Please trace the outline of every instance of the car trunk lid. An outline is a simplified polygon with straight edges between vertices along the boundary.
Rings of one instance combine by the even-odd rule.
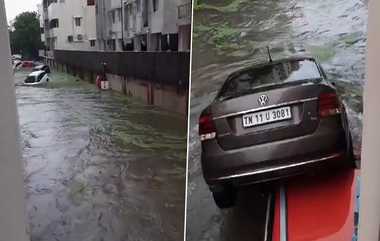
[[[266,143],[306,135],[314,132],[319,124],[318,107],[318,96],[329,87],[320,83],[305,82],[297,85],[284,86],[276,88],[269,88],[238,97],[215,102],[212,108],[217,135],[218,142],[223,149],[228,150]],[[248,126],[244,126],[244,119],[251,119]],[[261,100],[264,95],[267,99],[267,103],[263,104]]]

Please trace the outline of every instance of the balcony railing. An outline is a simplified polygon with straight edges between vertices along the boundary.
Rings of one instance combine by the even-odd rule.
[[[185,4],[178,6],[178,19],[182,19],[180,20],[186,19],[190,19],[191,15],[192,5],[191,3],[186,3],[188,4]]]

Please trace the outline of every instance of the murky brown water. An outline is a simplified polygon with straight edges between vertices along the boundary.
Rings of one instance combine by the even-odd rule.
[[[189,241],[216,240],[263,240],[263,228],[265,207],[262,200],[247,188],[243,191],[236,208],[221,212],[215,205],[202,176],[200,162],[200,144],[197,132],[200,112],[211,102],[229,73],[253,63],[268,59],[263,48],[270,45],[273,58],[306,53],[319,59],[329,78],[336,82],[339,91],[347,105],[352,133],[356,152],[360,151],[362,123],[362,92],[365,79],[365,59],[368,9],[366,0],[331,0],[323,1],[301,0],[244,0],[240,1],[230,0],[221,1],[202,0],[203,5],[194,12],[194,27],[192,85],[190,128],[188,201],[187,216],[187,236]]]
[[[69,241],[88,240],[111,241],[148,240],[176,241],[183,239],[186,151],[186,125],[180,117],[111,92],[99,92],[94,86],[81,82],[76,82],[74,78],[64,74],[53,73],[48,88],[16,87],[25,172],[25,180],[27,211],[32,241]],[[25,73],[16,73],[16,81],[22,80]]]

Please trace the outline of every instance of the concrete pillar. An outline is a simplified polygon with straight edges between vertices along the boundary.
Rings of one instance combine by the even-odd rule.
[[[23,170],[20,152],[19,139],[18,120],[16,108],[15,90],[11,67],[10,48],[5,9],[3,0],[0,0],[0,19],[1,23],[0,34],[0,74],[1,72],[0,105],[1,114],[0,123],[0,205],[0,241],[26,241],[29,239],[26,231],[26,220],[24,194]]]
[[[364,108],[363,135],[361,169],[361,195],[360,208],[359,241],[375,241],[379,240],[380,222],[380,191],[379,187],[380,179],[380,160],[379,162],[380,152],[379,144],[380,136],[380,112],[379,105],[380,99],[379,92],[380,88],[379,75],[380,34],[380,6],[380,1],[369,1],[369,23],[367,55],[367,79],[364,91]]]

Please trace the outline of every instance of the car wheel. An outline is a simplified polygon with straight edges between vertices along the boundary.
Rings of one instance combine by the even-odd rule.
[[[212,191],[213,197],[216,204],[220,209],[225,209],[233,207],[235,203],[236,197],[236,189],[231,187],[232,188],[225,188],[222,190],[216,191]]]

